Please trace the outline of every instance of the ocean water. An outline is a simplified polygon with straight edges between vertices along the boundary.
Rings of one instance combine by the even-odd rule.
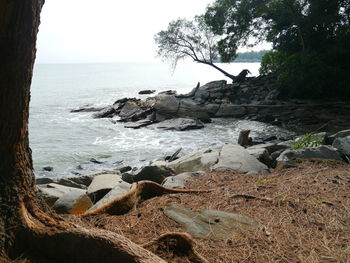
[[[196,86],[197,82],[204,84],[210,81],[224,79],[223,75],[207,66],[193,63],[180,64],[175,72],[171,72],[167,63],[148,63],[83,64],[35,64],[31,93],[29,132],[30,144],[32,149],[35,172],[37,176],[70,176],[77,172],[84,174],[103,169],[113,169],[127,165],[139,167],[173,152],[182,146],[182,155],[203,147],[236,142],[240,129],[252,129],[252,136],[269,135],[289,136],[289,132],[263,123],[248,121],[240,121],[233,119],[215,119],[203,129],[183,132],[158,130],[146,128],[136,130],[124,128],[124,123],[113,124],[109,119],[95,119],[91,117],[92,113],[70,113],[70,110],[86,104],[97,106],[106,106],[123,97],[134,97],[145,98],[150,95],[138,95],[138,91],[146,89],[155,89],[157,92],[172,89],[176,90],[180,93],[186,93]],[[243,69],[248,68],[254,75],[258,74],[259,63],[234,63],[223,66],[232,74],[237,74]],[[41,169],[46,166],[50,166],[54,168],[53,172],[46,172]],[[97,164],[90,162],[91,157],[100,160],[102,164]]]

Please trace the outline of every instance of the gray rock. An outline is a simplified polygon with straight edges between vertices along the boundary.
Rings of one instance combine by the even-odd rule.
[[[174,171],[170,168],[163,166],[147,166],[142,168],[135,172],[133,176],[133,181],[136,182],[144,180],[148,180],[161,184],[164,180],[167,177],[172,176],[174,175]]]
[[[266,149],[267,150],[269,154],[271,154],[277,151],[289,149],[291,147],[292,143],[290,145],[287,143],[283,143],[285,142],[277,144],[276,143],[258,144],[247,148],[247,150],[264,149]]]
[[[148,94],[152,94],[156,92],[156,90],[142,90],[138,92],[138,94],[143,95]]]
[[[271,157],[267,149],[263,148],[247,148],[248,153],[255,157],[257,159],[262,163],[271,168],[272,167],[274,167],[274,162]]]
[[[285,162],[296,158],[307,159],[315,158],[324,159],[330,159],[342,161],[342,159],[340,155],[336,149],[330,146],[324,145],[321,146],[313,148],[309,148],[298,150],[291,150],[293,149],[285,150],[277,159],[278,162]]]
[[[120,121],[124,122],[135,121],[146,118],[146,116],[150,114],[152,110],[148,105],[149,104],[143,102],[132,100],[128,101],[127,101],[119,113]]]
[[[180,102],[178,110],[176,116],[181,117],[185,117],[190,118],[199,119],[204,122],[210,122],[210,116],[207,110],[206,106],[198,104],[197,102],[191,99],[181,99]]]
[[[87,190],[87,193],[93,201],[95,203],[98,201],[113,188],[123,181],[120,175],[114,174],[102,174],[94,177],[92,182],[89,186]]]
[[[221,104],[219,109],[218,110],[215,115],[215,117],[235,117],[237,118],[245,116],[247,114],[247,110],[246,107],[232,104]]]
[[[125,194],[130,190],[131,186],[131,184],[124,182],[120,182],[111,190],[104,196],[95,204],[89,209],[91,211],[101,207],[102,206],[107,203]]]
[[[47,166],[42,168],[43,171],[46,171],[50,172],[54,170],[55,169],[51,166]]]
[[[185,185],[186,180],[194,178],[198,178],[204,175],[206,173],[202,171],[197,171],[199,172],[182,173],[175,176],[171,176],[166,178],[163,182],[162,184],[164,187],[171,188],[186,188]]]
[[[57,183],[58,179],[57,178],[45,177],[39,177],[41,178],[36,178],[35,183],[38,184],[44,184]]]
[[[166,120],[160,123],[155,124],[150,127],[154,128],[168,130],[184,131],[188,130],[199,129],[203,128],[204,126],[202,122],[198,120],[183,118],[178,118],[174,119]]]
[[[97,112],[92,115],[93,118],[110,118],[114,116],[115,114],[115,109],[111,106],[107,106],[109,107],[104,108],[101,110]]]
[[[350,156],[350,135],[346,137],[337,137],[334,141],[332,145],[335,148],[342,154],[348,156]]]
[[[100,111],[104,109],[104,107],[95,107],[90,104],[87,104],[75,109],[73,109],[70,111],[71,113],[82,112],[95,112]]]
[[[128,123],[125,125],[123,126],[126,128],[138,129],[144,127],[145,127],[152,124],[153,122],[153,121],[146,119],[142,119],[144,120],[140,120],[136,122],[132,122]]]
[[[132,184],[134,181],[133,174],[126,172],[121,175],[122,180],[130,184]]]
[[[350,129],[346,130],[344,130],[336,133],[332,135],[328,136],[326,140],[328,144],[332,145],[335,139],[338,138],[342,138],[350,136]]]
[[[67,193],[66,193],[62,196],[54,203],[53,208],[56,212],[64,214],[82,214],[85,212],[93,205],[91,200],[89,196],[87,196],[84,191],[84,193],[80,193],[76,191],[71,191]]]
[[[218,162],[219,155],[221,147],[213,147],[211,148],[206,148],[192,153],[184,156],[172,162],[166,163],[166,165],[174,170],[177,174],[187,172],[205,171],[206,172],[210,171],[211,167]]]
[[[82,185],[89,186],[91,183],[93,179],[94,175],[82,175],[74,177],[69,177],[68,179],[73,182],[78,183],[76,184]]]
[[[41,192],[44,199],[49,206],[53,206],[54,204],[57,200],[65,195],[72,195],[76,196],[78,195],[82,195],[86,193],[86,191],[81,189],[70,187],[64,186],[54,183],[49,183],[51,184],[43,185],[38,185],[40,192]]]
[[[220,152],[219,159],[218,163],[213,166],[211,170],[221,170],[219,171],[228,170],[235,171],[252,174],[259,173],[268,173],[269,171],[268,167],[264,164],[258,161],[256,158],[249,154],[247,150],[243,147],[239,145],[234,145],[228,144],[223,146],[222,150]]]
[[[65,186],[77,188],[82,189],[87,189],[87,186],[83,184],[80,184],[71,180],[68,178],[60,178],[59,180],[58,178],[57,184],[63,185]]]
[[[256,221],[249,217],[231,213],[213,210],[194,211],[174,203],[168,203],[163,211],[165,215],[179,224],[190,234],[196,237],[214,239],[231,239],[242,232],[251,230],[260,226]]]
[[[181,101],[174,96],[164,95],[158,95],[155,97],[156,101],[154,108],[156,109],[157,113],[162,115],[169,116],[176,116],[177,113],[179,108],[180,102]]]

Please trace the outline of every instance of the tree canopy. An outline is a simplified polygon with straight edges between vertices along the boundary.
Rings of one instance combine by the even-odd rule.
[[[350,39],[350,0],[217,0],[208,7],[205,16],[206,23],[216,35],[220,36],[218,43],[218,52],[223,60],[230,61],[236,54],[238,46],[250,45],[249,40],[253,39],[257,42],[264,40],[273,43],[274,52],[278,52],[278,55],[273,55],[274,59],[264,59],[277,64],[270,67],[275,69],[281,89],[286,96],[294,96],[317,97],[328,96],[337,97],[350,96],[349,86],[350,78],[348,73],[350,69],[349,65],[350,53],[349,49]]]

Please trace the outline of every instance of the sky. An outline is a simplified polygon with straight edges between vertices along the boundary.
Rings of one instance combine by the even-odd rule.
[[[37,63],[77,63],[100,62],[142,62],[160,60],[160,58],[156,58],[156,46],[154,42],[154,35],[160,31],[166,29],[169,22],[180,17],[191,19],[195,15],[204,13],[205,7],[214,0],[96,0],[46,0],[42,12],[37,45]]]

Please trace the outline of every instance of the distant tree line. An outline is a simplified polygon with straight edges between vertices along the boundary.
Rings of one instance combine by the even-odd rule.
[[[316,98],[350,98],[350,0],[216,0],[207,7],[205,14],[196,18],[202,22],[197,26],[190,21],[184,20],[182,24],[173,22],[173,27],[159,33],[155,38],[158,45],[158,53],[161,57],[177,62],[184,57],[191,57],[194,61],[218,68],[215,64],[219,57],[222,62],[240,61],[241,57],[237,60],[237,51],[239,47],[252,46],[251,40],[255,41],[253,45],[265,41],[272,43],[273,50],[263,55],[260,72],[262,74],[274,74],[277,79],[281,94],[287,97]],[[230,75],[226,71],[224,75]]]
[[[268,51],[269,50],[262,50],[260,51],[253,51],[247,52],[237,53],[237,57],[234,60],[234,62],[261,62],[262,58]]]

